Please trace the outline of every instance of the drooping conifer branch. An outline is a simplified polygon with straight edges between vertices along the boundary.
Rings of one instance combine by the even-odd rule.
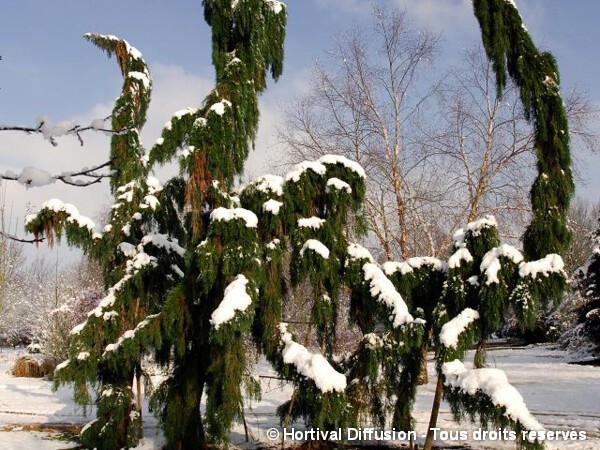
[[[536,48],[513,0],[473,0],[474,11],[481,28],[484,47],[496,74],[497,93],[502,92],[509,75],[520,89],[520,97],[527,117],[534,127],[534,145],[538,162],[538,174],[530,193],[533,218],[524,235],[523,242],[524,253],[528,260],[537,260],[554,253],[564,254],[570,241],[571,234],[567,226],[566,216],[574,190],[569,145],[569,131],[565,107],[560,94],[560,79],[556,61],[550,52],[541,52]]]

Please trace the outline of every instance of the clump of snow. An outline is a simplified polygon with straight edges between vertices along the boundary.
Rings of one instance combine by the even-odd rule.
[[[65,203],[58,199],[52,199],[42,204],[41,210],[48,209],[54,212],[59,213],[63,212],[68,215],[67,220],[68,223],[74,223],[81,227],[86,228],[91,232],[93,232],[96,224],[90,219],[80,214],[78,209],[73,204]],[[28,223],[36,217],[35,215],[27,216],[26,223]]]
[[[178,240],[174,238],[170,238],[167,234],[152,233],[144,236],[141,241],[141,245],[144,246],[150,243],[157,247],[162,248],[168,251],[174,252],[183,257],[185,254],[185,249],[178,244]]]
[[[224,99],[219,102],[213,104],[209,109],[209,110],[214,112],[218,115],[221,116],[225,113],[225,109],[226,107],[230,108],[233,104],[231,102],[225,99]]]
[[[163,190],[163,187],[159,179],[153,176],[149,175],[146,179],[146,184],[148,188],[148,192],[152,195]]]
[[[362,246],[358,244],[354,243],[350,243],[347,248],[347,252],[351,260],[355,260],[366,259],[370,262],[375,262],[372,256],[368,250]]]
[[[451,269],[457,268],[461,266],[461,261],[464,261],[468,263],[472,262],[473,258],[471,254],[467,248],[463,247],[458,249],[455,253],[452,254],[448,260],[448,268]]]
[[[180,119],[186,115],[192,115],[197,113],[198,109],[190,107],[177,111],[172,115],[171,119],[168,120],[164,126],[165,129],[170,130],[172,129],[174,121]]]
[[[501,245],[501,246],[493,248],[484,255],[480,268],[481,272],[485,273],[486,279],[486,285],[489,285],[493,283],[499,283],[498,273],[501,268],[500,257],[508,258],[516,264],[523,262],[523,256],[519,250],[512,246],[505,244]]]
[[[448,322],[443,325],[440,334],[439,339],[441,344],[448,348],[456,348],[458,343],[459,336],[466,330],[469,325],[479,318],[479,313],[471,308],[466,308],[458,315]]]
[[[349,195],[352,191],[351,187],[349,184],[342,180],[336,177],[329,178],[326,184],[326,192],[330,192],[330,189],[333,188],[337,190],[345,190]]]
[[[413,318],[408,311],[408,307],[400,295],[395,288],[393,284],[386,276],[382,270],[375,263],[365,263],[363,266],[364,277],[365,281],[369,282],[371,296],[375,297],[379,301],[387,305],[392,309],[393,321],[393,326],[396,327],[408,323],[413,322]]]
[[[17,179],[18,182],[29,187],[35,187],[44,186],[52,183],[56,180],[50,173],[42,169],[37,168],[33,167],[25,167],[20,174]]]
[[[525,429],[542,431],[544,428],[530,413],[521,395],[508,381],[505,373],[498,369],[489,368],[475,369],[468,370],[459,359],[445,363],[442,367],[442,371],[445,377],[445,385],[458,389],[470,395],[473,395],[480,391],[489,397],[496,406],[505,408],[504,416],[516,422],[520,422]]]
[[[137,71],[131,71],[129,72],[128,72],[127,76],[136,80],[142,83],[144,87],[145,91],[149,89],[151,84],[150,79],[147,73],[145,73]]]
[[[467,224],[467,230],[471,232],[474,236],[478,236],[483,229],[490,228],[497,228],[498,224],[494,216],[490,215],[487,215],[482,218]]]
[[[247,290],[248,279],[243,275],[240,274],[227,286],[224,292],[224,298],[213,312],[211,316],[210,322],[216,330],[222,325],[234,318],[236,311],[244,312],[251,304],[252,299]]]
[[[65,368],[70,364],[70,361],[71,360],[67,359],[56,366],[55,371],[57,371],[61,370]]]
[[[306,218],[301,218],[297,220],[297,223],[298,227],[302,228],[306,228],[319,229],[325,223],[325,219],[323,219],[313,216],[314,217]]]
[[[117,248],[123,255],[131,257],[135,255],[137,252],[136,248],[133,244],[126,242],[121,242],[117,247]]]
[[[184,273],[178,265],[172,263],[171,268],[180,278],[184,278],[185,274]]]
[[[354,172],[362,178],[366,178],[366,174],[364,170],[360,164],[345,157],[340,155],[335,155],[329,154],[321,157],[318,161],[323,164],[332,164],[330,165],[340,164],[344,166]]]
[[[414,269],[419,269],[428,266],[439,271],[446,271],[447,267],[446,263],[437,258],[431,257],[414,257],[402,262],[389,261],[383,264],[383,269],[386,275],[393,275],[394,273],[399,272],[403,275],[414,272]]]
[[[303,256],[306,250],[309,249],[317,253],[325,259],[329,258],[330,251],[325,245],[318,240],[314,239],[308,239],[304,244],[300,251],[300,256]]]
[[[193,146],[189,146],[185,147],[187,148],[181,149],[177,152],[177,156],[181,158],[187,158],[195,152],[196,148]]]
[[[384,343],[384,341],[380,336],[375,333],[368,333],[363,336],[363,341],[364,341],[367,348],[375,349],[378,348],[383,347]]]
[[[275,14],[279,14],[283,9],[285,5],[285,4],[277,0],[265,0]]]
[[[266,245],[266,247],[270,250],[275,250],[280,243],[281,242],[280,239],[276,238],[275,238]]]
[[[55,124],[48,116],[39,116],[37,120],[37,127],[43,135],[45,139],[51,140],[57,137],[63,136],[68,133],[76,127],[76,123],[72,121],[63,121]]]
[[[274,175],[267,174],[262,176],[253,182],[253,183],[257,190],[268,194],[272,193],[279,196],[283,196],[283,185],[284,181],[282,177]]]
[[[293,341],[292,335],[288,332],[286,323],[280,323],[279,328],[284,346],[282,353],[284,363],[294,365],[298,373],[314,381],[317,388],[323,393],[332,392],[343,392],[347,385],[346,377],[341,373],[337,372],[321,354],[311,352],[304,346]]]
[[[564,263],[562,257],[557,254],[550,254],[539,260],[528,262],[524,262],[519,265],[519,274],[521,278],[530,277],[534,279],[540,274],[546,277],[553,273],[564,274]]]
[[[140,209],[145,209],[150,208],[151,210],[155,210],[160,204],[159,200],[153,195],[146,195],[143,200],[140,204]]]
[[[262,207],[264,211],[269,212],[274,215],[276,215],[279,213],[280,209],[283,205],[283,202],[278,201],[274,199],[271,199],[263,203]]]
[[[228,208],[220,207],[215,209],[211,212],[210,219],[216,221],[225,221],[225,222],[238,219],[244,220],[247,228],[256,228],[258,224],[258,219],[256,215],[251,211],[243,208],[234,208],[230,209]]]
[[[315,173],[319,175],[323,175],[326,173],[326,169],[325,165],[320,162],[305,161],[295,166],[294,170],[285,175],[285,182],[298,182],[302,174],[308,170],[311,170]]]

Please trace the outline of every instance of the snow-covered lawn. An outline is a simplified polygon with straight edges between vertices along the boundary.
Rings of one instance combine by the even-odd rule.
[[[585,431],[588,437],[586,441],[561,441],[547,442],[547,448],[565,450],[600,449],[600,367],[570,365],[568,354],[548,346],[535,346],[526,348],[493,350],[488,355],[489,366],[505,370],[509,380],[521,393],[530,410],[547,430],[566,431]],[[45,380],[13,377],[8,372],[17,353],[11,350],[3,349],[0,353],[0,430],[0,450],[32,449],[39,450],[53,450],[73,448],[76,444],[59,439],[59,433],[20,431],[18,427],[36,424],[81,425],[87,422],[94,412],[90,407],[87,417],[72,402],[70,389],[62,388],[54,394],[51,389],[51,383]],[[275,416],[275,408],[289,397],[292,390],[288,387],[281,387],[278,381],[270,378],[262,378],[263,398],[246,411],[246,418],[252,442],[246,444],[244,429],[241,425],[235,427],[232,433],[232,442],[238,446],[247,447],[270,443],[265,432],[272,427],[279,428],[278,421]],[[435,384],[432,365],[430,367],[430,384],[420,388],[415,411],[417,422],[417,436],[423,435],[427,428]],[[145,450],[159,450],[162,441],[155,419],[146,412],[145,433],[147,437],[139,448]],[[458,425],[452,421],[448,406],[443,403],[437,426],[442,430],[473,430],[478,427],[468,423]],[[465,443],[475,449],[514,449],[514,443],[485,441],[477,442],[471,440]],[[256,370],[261,375],[275,375],[266,364],[260,364]],[[16,427],[12,432],[5,430]],[[461,442],[448,442],[455,445]]]

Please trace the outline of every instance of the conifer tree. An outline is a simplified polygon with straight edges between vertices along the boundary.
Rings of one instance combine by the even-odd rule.
[[[493,424],[503,427],[509,426],[520,432],[531,428],[535,430],[540,427],[522,408],[523,416],[507,416],[507,405],[495,404],[490,398],[494,393],[485,392],[484,386],[476,392],[464,392],[459,389],[465,379],[481,377],[485,374],[503,379],[503,385],[508,386],[504,376],[497,372],[488,373],[486,369],[476,369],[484,372],[470,372],[459,364],[467,351],[475,341],[482,342],[501,327],[509,309],[515,310],[520,325],[524,328],[531,326],[535,316],[534,306],[529,301],[531,297],[548,285],[563,286],[566,278],[561,258],[557,255],[550,255],[543,259],[526,263],[521,252],[512,246],[501,243],[495,219],[490,215],[469,224],[455,233],[454,251],[447,261],[429,257],[415,257],[402,262],[387,262],[382,267],[405,299],[410,308],[420,312],[426,321],[425,330],[430,330],[435,343],[438,378],[438,385],[430,427],[435,427],[438,407],[443,392],[450,402],[457,421],[465,417],[480,417],[482,425]],[[483,352],[477,351],[475,367],[483,367]],[[537,443],[520,442],[521,448],[536,448]],[[405,388],[409,399],[414,399],[414,393],[407,384]],[[412,354],[413,360],[419,361],[423,356],[420,352]],[[507,388],[517,399],[518,395],[513,388]],[[430,436],[425,446],[431,448],[432,441]],[[472,399],[474,393],[478,400]]]
[[[593,245],[592,252],[586,264],[576,270],[572,280],[573,286],[579,290],[586,302],[580,309],[579,323],[583,325],[583,331],[590,340],[597,347],[592,351],[597,355],[600,351],[600,217],[598,221],[599,226],[592,236],[592,241]]]
[[[363,168],[345,158],[327,155],[315,162],[301,164],[285,177],[282,213],[289,232],[292,254],[290,268],[292,285],[296,286],[307,279],[312,287],[311,329],[315,332],[318,351],[313,352],[296,340],[285,323],[279,324],[279,350],[271,358],[282,377],[293,382],[295,389],[292,398],[278,408],[283,424],[302,418],[309,426],[325,429],[374,424],[384,427],[388,416],[392,415],[394,426],[404,429],[412,428],[411,403],[405,401],[404,387],[414,385],[406,381],[406,371],[398,371],[398,363],[408,367],[411,351],[419,345],[423,322],[413,318],[402,298],[366,249],[347,240],[345,230],[350,213],[360,218],[365,189]],[[361,330],[363,338],[356,351],[342,356],[334,354],[337,327],[340,298],[344,291],[350,291],[350,321]]]
[[[115,53],[125,77],[124,95],[117,102],[113,115],[114,129],[124,130],[113,138],[111,158],[115,175],[111,183],[116,200],[110,223],[103,234],[92,234],[90,222],[79,217],[75,207],[49,202],[28,225],[28,229],[38,235],[66,234],[69,244],[80,245],[106,267],[108,295],[80,326],[73,330],[77,337],[71,351],[72,358],[58,367],[56,382],[76,381],[75,396],[82,404],[90,401],[86,383],[99,381],[98,418],[83,429],[82,442],[90,448],[116,449],[134,446],[139,436],[139,416],[133,411],[132,378],[145,351],[154,350],[157,361],[171,368],[172,374],[153,397],[154,409],[159,410],[169,448],[195,448],[210,442],[226,442],[232,421],[242,414],[241,382],[245,367],[243,335],[253,320],[252,306],[262,280],[262,249],[257,245],[257,218],[253,212],[239,207],[239,199],[225,192],[232,186],[235,174],[240,174],[258,126],[258,94],[265,89],[268,70],[276,78],[281,74],[286,13],[283,4],[274,0],[204,1],[204,17],[213,30],[213,58],[218,82],[201,107],[176,113],[147,158],[139,143],[139,127],[143,124],[149,97],[150,78],[138,52],[123,41],[107,37],[90,37],[110,54]],[[168,181],[163,188],[148,173],[155,163],[163,163],[176,157],[180,159],[181,175]],[[207,398],[205,422],[200,414],[200,401],[205,391]]]
[[[45,203],[37,214],[29,218],[25,227],[37,236],[45,235],[51,245],[55,235],[59,238],[64,233],[69,244],[79,246],[101,265],[108,294],[95,309],[90,312],[86,321],[72,330],[73,337],[69,359],[57,367],[54,379],[56,388],[61,383],[73,382],[76,401],[84,406],[90,403],[89,382],[96,386],[99,394],[96,400],[97,418],[84,427],[81,434],[82,443],[89,448],[117,449],[133,446],[137,443],[141,430],[140,416],[135,404],[132,383],[134,375],[140,376],[138,354],[125,351],[113,354],[115,349],[130,335],[140,319],[157,310],[161,293],[169,282],[157,272],[159,259],[174,260],[170,252],[164,255],[156,251],[157,242],[148,234],[150,214],[158,206],[156,195],[162,188],[156,179],[149,174],[139,136],[139,132],[144,123],[150,99],[151,83],[149,72],[139,51],[123,40],[110,36],[88,34],[84,36],[111,56],[115,56],[124,79],[122,92],[116,101],[112,116],[112,128],[118,132],[112,136],[110,157],[112,176],[110,186],[116,201],[110,212],[109,223],[100,233],[92,221],[80,215],[76,207],[55,199]]]

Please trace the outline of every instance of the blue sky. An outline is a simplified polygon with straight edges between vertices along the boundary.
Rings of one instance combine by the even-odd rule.
[[[101,2],[78,0],[21,0],[4,3],[0,17],[0,120],[2,124],[34,125],[37,115],[46,114],[56,121],[71,119],[86,123],[109,112],[122,84],[116,64],[80,37],[87,31],[119,35],[141,50],[150,66],[154,81],[154,100],[143,136],[148,147],[158,137],[162,126],[175,110],[199,104],[212,85],[213,75],[209,51],[209,30],[203,19],[200,0],[105,0]],[[311,68],[316,58],[322,58],[335,34],[355,24],[367,24],[369,20],[370,2],[366,0],[288,0],[289,15],[284,75],[276,85],[272,84],[261,102],[262,121],[257,150],[249,159],[249,175],[258,175],[268,169],[271,152],[277,151],[272,133],[280,117],[280,105],[306,89]],[[558,60],[564,87],[577,85],[589,91],[591,100],[600,105],[600,60],[595,49],[600,40],[599,22],[600,2],[596,0],[515,0],[537,44],[554,53]],[[106,160],[109,139],[101,135],[88,135],[83,149],[74,139],[62,138],[55,149],[38,136],[24,136],[14,133],[1,133],[0,138],[0,171],[11,170],[18,172],[25,166],[44,167],[54,173],[64,170],[73,170]],[[441,32],[444,37],[441,64],[449,64],[459,56],[464,48],[476,45],[480,39],[470,0],[384,0],[385,5],[405,9],[416,25],[429,27]],[[58,197],[78,205],[84,214],[95,216],[109,201],[106,186],[83,189],[57,185],[28,189],[14,183],[4,183],[7,202],[17,219],[27,207],[33,209],[49,198]],[[595,201],[600,199],[600,155],[587,156],[582,166],[589,184],[578,186],[578,194]]]

